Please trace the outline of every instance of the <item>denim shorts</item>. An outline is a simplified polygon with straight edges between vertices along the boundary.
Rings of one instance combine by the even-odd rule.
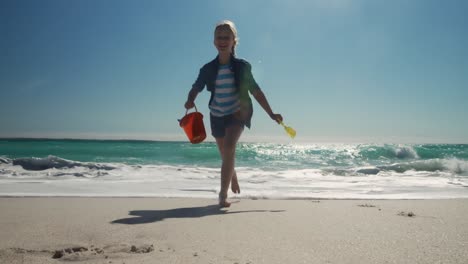
[[[233,114],[228,115],[220,117],[214,116],[210,113],[210,119],[211,129],[213,137],[217,138],[221,138],[225,136],[225,132],[227,127],[234,126],[241,126],[243,129],[245,125],[244,122],[235,118]]]

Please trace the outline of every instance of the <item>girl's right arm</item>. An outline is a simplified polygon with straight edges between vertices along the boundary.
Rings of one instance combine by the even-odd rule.
[[[188,109],[195,107],[195,106],[194,102],[198,94],[198,93],[202,91],[206,84],[206,73],[205,66],[200,69],[198,76],[190,91],[189,92],[187,100],[185,104],[185,108]]]
[[[197,88],[193,87],[192,88],[189,92],[187,100],[184,106],[185,106],[186,110],[187,109],[193,108],[195,106],[194,102],[199,92]]]

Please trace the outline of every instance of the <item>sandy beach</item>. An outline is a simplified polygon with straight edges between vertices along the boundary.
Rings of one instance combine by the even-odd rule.
[[[468,200],[462,199],[438,200],[235,200],[230,209],[220,209],[212,199],[127,198],[0,198],[0,263],[121,263],[228,263],[232,264],[279,263],[468,263]]]

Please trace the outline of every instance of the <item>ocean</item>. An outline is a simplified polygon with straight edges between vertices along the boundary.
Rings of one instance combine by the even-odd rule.
[[[468,198],[468,144],[309,144],[239,143],[236,154],[236,169],[242,194],[236,195],[230,193],[231,197],[258,199],[427,199]],[[216,198],[220,183],[220,167],[221,163],[216,144],[210,141],[194,145],[186,142],[116,140],[68,140],[46,139],[0,139],[0,196],[47,196],[112,197],[179,197]]]

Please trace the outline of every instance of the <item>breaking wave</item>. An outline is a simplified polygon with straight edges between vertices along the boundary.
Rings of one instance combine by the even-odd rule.
[[[357,173],[368,174],[377,174],[382,171],[391,171],[399,173],[403,173],[408,171],[429,172],[447,172],[458,175],[468,176],[468,161],[455,159],[432,159],[430,160],[419,160],[408,162],[398,163],[387,165],[383,165],[372,167],[360,168],[356,170]]]
[[[18,158],[11,161],[13,165],[20,165],[23,169],[33,171],[40,171],[49,169],[53,168],[57,169],[68,168],[82,167],[90,169],[103,170],[112,170],[116,167],[105,164],[90,163],[73,161],[64,159],[51,155],[45,158],[37,158],[33,157],[29,158]],[[2,159],[0,162],[6,163],[10,163],[10,160],[6,159]]]

